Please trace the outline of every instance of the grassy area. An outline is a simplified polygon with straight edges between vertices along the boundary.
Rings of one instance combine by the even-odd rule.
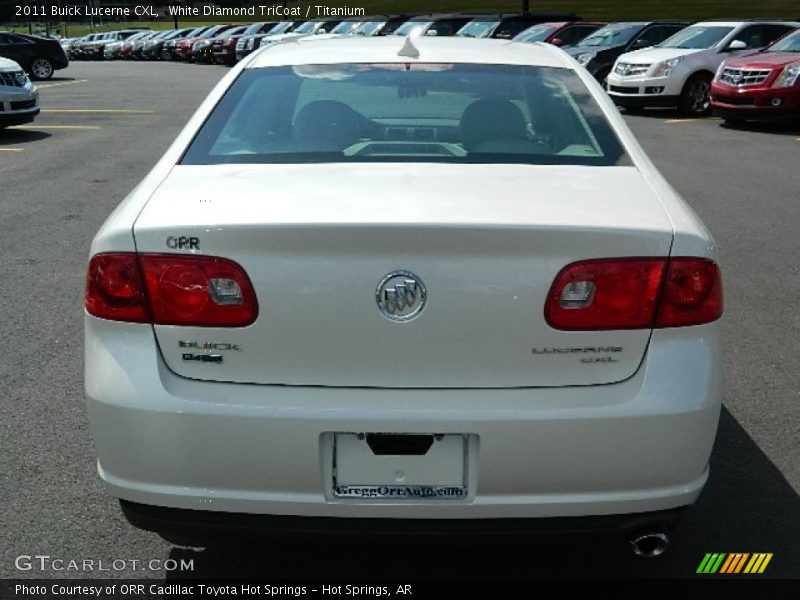
[[[763,16],[800,18],[800,3],[796,0],[640,0],[635,2],[631,0],[530,0],[531,11],[546,11],[573,12],[588,20],[614,21],[619,20],[643,20],[669,18],[696,20],[712,18],[742,18]],[[310,2],[290,2],[289,6],[324,5],[334,7],[364,7],[369,14],[489,11],[520,11],[523,0],[327,0],[323,2],[315,0]],[[144,27],[152,29],[162,29],[173,28],[172,20],[155,22],[111,23],[91,27],[87,24],[67,24],[69,36],[73,37],[87,34],[91,31],[106,31],[128,27]],[[27,23],[17,23],[7,28],[27,33]],[[51,32],[64,35],[64,23],[51,25]],[[180,26],[201,25],[201,21],[180,20]],[[35,24],[33,29],[43,29],[43,25]],[[0,24],[0,30],[7,29]]]

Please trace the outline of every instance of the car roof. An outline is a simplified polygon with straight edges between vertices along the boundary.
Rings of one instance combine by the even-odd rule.
[[[770,25],[796,25],[799,23],[789,20],[763,20],[759,19],[751,20],[745,19],[743,20],[733,21],[713,20],[697,22],[692,25],[713,26],[730,26],[735,27],[743,25],[756,24],[761,25],[765,24]]]
[[[290,38],[256,53],[248,64],[248,68],[258,68],[276,66],[353,63],[401,63],[405,62],[444,63],[510,64],[573,68],[571,64],[561,51],[551,45],[522,43],[508,40],[451,37],[417,37],[409,38],[393,36],[331,39],[317,39],[310,37]],[[415,48],[419,53],[419,57],[409,58]],[[414,48],[406,48],[409,42]],[[400,52],[405,48],[411,52]]]

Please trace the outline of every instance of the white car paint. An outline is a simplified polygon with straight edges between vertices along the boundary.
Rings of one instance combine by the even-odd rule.
[[[609,95],[617,101],[643,100],[657,102],[659,106],[665,105],[677,105],[679,98],[689,78],[698,73],[706,74],[709,81],[723,61],[728,57],[755,52],[755,48],[732,50],[728,48],[732,42],[737,41],[745,28],[752,25],[781,25],[800,28],[800,23],[784,21],[710,21],[695,23],[675,35],[684,35],[695,28],[715,26],[733,28],[719,42],[707,48],[701,49],[672,48],[657,46],[626,53],[618,58],[607,79]],[[630,93],[621,93],[613,90],[612,86],[637,88]],[[678,61],[666,76],[663,72],[666,61]],[[646,88],[664,88],[659,94],[646,93]],[[666,40],[662,45],[670,42]]]
[[[19,64],[14,61],[0,57],[0,127],[8,125],[32,121],[39,112],[39,98],[38,89],[32,82]],[[32,105],[21,109],[12,107],[18,102],[24,102]]]
[[[202,381],[204,374],[178,364],[169,346],[183,333],[172,327],[111,321],[85,315],[85,391],[100,475],[113,496],[147,505],[245,513],[338,517],[439,518],[553,517],[648,512],[692,504],[705,483],[720,407],[720,322],[643,332],[606,331],[606,339],[627,347],[631,357],[608,371],[580,371],[574,360],[525,367],[516,350],[530,359],[530,345],[600,344],[600,336],[587,332],[553,332],[541,323],[543,292],[566,262],[600,256],[692,256],[716,259],[716,247],[705,227],[649,161],[600,85],[564,53],[553,46],[493,40],[421,38],[414,40],[423,61],[555,66],[576,71],[627,149],[634,166],[608,167],[435,164],[238,165],[200,166],[176,165],[195,133],[241,71],[277,65],[334,64],[352,62],[403,63],[413,59],[398,54],[406,39],[381,37],[280,43],[245,58],[216,86],[157,165],[107,219],[92,243],[91,255],[104,252],[163,252],[166,232],[202,232],[205,252],[233,258],[245,267],[259,292],[262,311],[281,315],[257,336],[231,340],[259,349],[262,371],[254,377],[256,355],[231,365],[225,382]],[[333,497],[332,431],[468,434],[468,497],[454,500],[372,500]],[[374,304],[374,286],[386,271],[409,267],[425,279],[430,295],[428,313],[462,326],[466,334],[447,341],[442,321],[417,319],[409,330],[381,318]],[[275,236],[257,250],[253,225]],[[216,339],[232,331],[182,332]],[[460,299],[452,282],[473,282]],[[455,304],[452,317],[437,311],[437,305]],[[303,281],[303,295],[282,294]],[[313,340],[328,353],[329,365],[314,349]],[[382,351],[377,358],[370,337],[377,337]],[[259,191],[281,189],[280,200]],[[510,324],[520,318],[519,333]]]

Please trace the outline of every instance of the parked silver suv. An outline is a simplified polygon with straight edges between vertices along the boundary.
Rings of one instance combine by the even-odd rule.
[[[9,59],[0,58],[0,128],[29,123],[40,113],[38,95],[38,91],[19,64]]]

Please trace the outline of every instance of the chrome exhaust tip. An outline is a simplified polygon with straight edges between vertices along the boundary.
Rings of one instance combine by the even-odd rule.
[[[646,558],[654,558],[660,556],[667,550],[669,543],[669,538],[664,532],[651,532],[634,536],[630,539],[630,543],[635,554]]]

